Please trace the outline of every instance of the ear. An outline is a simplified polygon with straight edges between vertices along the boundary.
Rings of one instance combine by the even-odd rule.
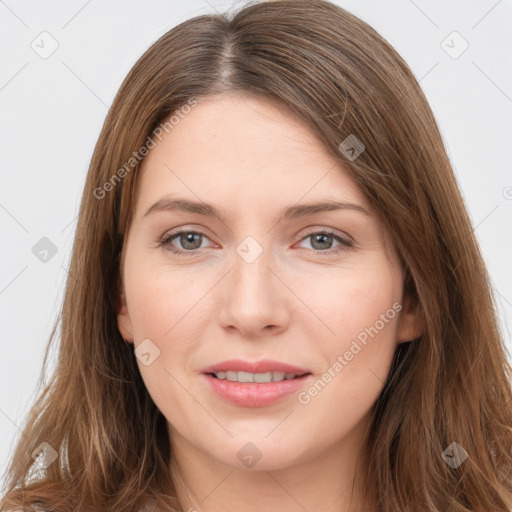
[[[406,294],[404,298],[398,326],[397,339],[398,343],[402,343],[415,340],[423,334],[425,325],[425,321],[423,312],[416,301],[411,294]]]
[[[120,290],[118,297],[118,307],[117,320],[118,328],[123,338],[129,343],[133,343],[133,333],[131,319],[129,314],[125,297],[124,292]]]

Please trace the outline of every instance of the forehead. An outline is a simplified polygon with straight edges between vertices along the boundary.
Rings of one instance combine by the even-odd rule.
[[[327,197],[355,201],[367,205],[363,194],[346,169],[330,156],[320,140],[303,121],[285,107],[270,101],[232,94],[223,94],[203,98],[167,132],[162,134],[156,145],[145,158],[139,171],[136,212],[139,217],[148,203],[167,193],[175,193],[197,200],[269,208],[271,203],[287,204],[299,201]]]

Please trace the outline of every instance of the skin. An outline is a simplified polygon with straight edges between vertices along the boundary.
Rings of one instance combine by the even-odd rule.
[[[403,271],[395,254],[387,250],[378,219],[355,182],[302,121],[281,105],[228,93],[204,98],[147,154],[140,171],[133,221],[127,234],[122,261],[123,292],[120,296],[118,324],[121,335],[135,347],[148,337],[161,352],[148,367],[137,360],[147,391],[168,421],[172,452],[171,469],[178,485],[178,497],[184,511],[246,511],[277,510],[284,512],[311,510],[354,512],[360,510],[361,494],[356,462],[363,446],[372,407],[383,388],[397,344],[417,338],[423,326],[408,298],[403,296]],[[309,369],[313,375],[304,387],[305,391],[349,349],[354,339],[396,304],[403,307],[307,404],[299,403],[296,392],[271,406],[251,408],[227,403],[206,386],[200,372],[206,366],[232,358],[249,360],[274,359]],[[143,216],[150,206],[167,194],[215,205],[223,219],[176,211],[159,211]],[[321,212],[293,219],[279,219],[279,210],[291,205],[322,201],[330,198],[363,206],[369,214],[349,209]],[[253,263],[247,263],[235,249],[249,235],[259,243],[263,252]],[[248,469],[236,455],[250,440],[262,455],[256,465]],[[158,242],[177,228],[205,234],[197,241],[177,236],[165,247]],[[312,234],[329,228],[353,242],[349,248],[333,237],[316,243]],[[175,254],[168,248],[195,251],[195,256]]]

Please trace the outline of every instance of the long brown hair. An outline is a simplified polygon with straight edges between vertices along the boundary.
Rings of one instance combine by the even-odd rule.
[[[512,508],[512,371],[498,323],[490,282],[436,122],[419,84],[402,58],[373,28],[340,7],[322,0],[280,0],[247,5],[233,15],[204,15],[187,20],[165,34],[144,53],[127,76],[111,106],[92,157],[83,194],[62,311],[59,357],[56,369],[31,410],[6,475],[3,507],[34,506],[60,511],[134,511],[149,497],[172,511],[180,510],[169,468],[170,450],[166,420],[147,394],[131,346],[123,341],[117,327],[120,258],[125,234],[130,225],[139,159],[129,161],[168,116],[206,95],[231,91],[277,101],[299,115],[325,144],[325,149],[351,173],[379,217],[406,271],[405,287],[426,321],[422,337],[398,346],[387,382],[375,406],[366,448],[365,484],[369,510],[421,512],[510,512]],[[45,469],[34,474],[33,452],[46,442],[58,458]],[[470,456],[456,468],[446,463],[442,453],[455,441]],[[355,160],[339,146],[351,135],[362,141],[366,148]],[[54,329],[47,346],[56,338]]]

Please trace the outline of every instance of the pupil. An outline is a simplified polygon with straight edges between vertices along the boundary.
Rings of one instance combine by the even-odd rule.
[[[181,236],[181,238],[182,246],[187,249],[195,249],[199,248],[201,244],[200,242],[201,236],[200,234],[192,233],[188,233],[186,234]],[[196,244],[199,239],[199,245]],[[189,246],[190,243],[193,246]]]
[[[312,244],[315,249],[326,249],[330,247],[330,246],[332,235],[326,234],[318,234],[313,236],[313,244]],[[320,247],[315,247],[315,243],[318,243],[316,242],[320,242]],[[322,245],[322,238],[323,240],[323,244],[325,245]],[[325,241],[327,238],[327,242]]]

